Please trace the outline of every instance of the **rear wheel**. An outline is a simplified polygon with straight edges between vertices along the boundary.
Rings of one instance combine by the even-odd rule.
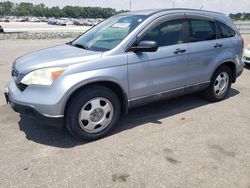
[[[74,97],[71,101],[68,107],[66,114],[66,125],[70,132],[76,137],[80,139],[87,140],[95,140],[100,138],[104,136],[110,132],[114,126],[119,117],[120,113],[120,108],[121,110],[119,99],[115,93],[111,90],[105,87],[101,86],[92,86],[83,90],[76,95]]]
[[[232,73],[231,69],[227,66],[224,65],[217,69],[212,78],[209,87],[205,90],[204,95],[205,93],[205,98],[209,100],[210,101],[214,102],[222,100],[226,97],[230,90],[232,82]]]

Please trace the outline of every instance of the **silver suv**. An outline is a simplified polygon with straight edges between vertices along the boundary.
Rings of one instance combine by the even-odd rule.
[[[100,138],[107,134],[115,125],[121,113],[127,113],[129,108],[197,91],[203,91],[206,98],[211,101],[219,101],[225,98],[236,79],[243,71],[242,55],[243,51],[243,40],[230,18],[223,14],[214,12],[188,9],[169,9],[165,10],[148,10],[124,13],[112,17],[92,28],[74,40],[65,44],[37,51],[21,57],[15,60],[12,71],[12,78],[5,89],[5,97],[15,111],[43,121],[49,125],[66,126],[73,135],[81,139],[92,140]]]

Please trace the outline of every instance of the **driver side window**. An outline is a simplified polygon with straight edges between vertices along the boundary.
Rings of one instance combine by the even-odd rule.
[[[183,35],[184,31],[184,24],[185,20],[183,19],[179,19],[181,20],[175,20],[169,21],[162,23],[155,27],[146,34],[141,40],[142,41],[155,41],[158,43],[159,47],[163,46],[167,46],[171,45],[180,44],[184,43],[184,39]]]

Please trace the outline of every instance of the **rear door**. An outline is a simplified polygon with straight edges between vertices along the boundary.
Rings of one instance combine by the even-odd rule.
[[[201,84],[209,82],[212,72],[212,68],[214,64],[218,63],[218,58],[220,54],[218,53],[218,49],[222,47],[216,40],[216,27],[214,19],[210,17],[202,16],[198,15],[186,14],[189,26],[189,36],[188,51],[189,57],[188,55],[187,80],[187,87]]]
[[[240,35],[236,35],[236,32],[228,26],[222,22],[216,21],[217,35],[217,44],[220,44],[221,48],[217,48],[217,53],[224,55],[223,57],[225,60],[230,59],[234,59],[236,58],[241,59],[242,49],[242,39]]]

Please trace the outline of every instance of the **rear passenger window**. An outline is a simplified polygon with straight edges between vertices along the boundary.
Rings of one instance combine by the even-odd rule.
[[[142,41],[144,40],[155,41],[157,42],[159,46],[166,46],[184,43],[183,32],[185,20],[181,20],[183,19],[179,20],[175,20],[169,21],[162,23],[154,28],[145,35],[141,40]]]
[[[222,23],[217,21],[218,30],[219,30],[218,32],[219,38],[227,38],[235,36],[235,32],[229,27]]]
[[[190,42],[196,42],[203,41],[212,40],[216,39],[216,32],[214,22],[205,20],[200,20],[192,19],[189,21],[190,27]]]

